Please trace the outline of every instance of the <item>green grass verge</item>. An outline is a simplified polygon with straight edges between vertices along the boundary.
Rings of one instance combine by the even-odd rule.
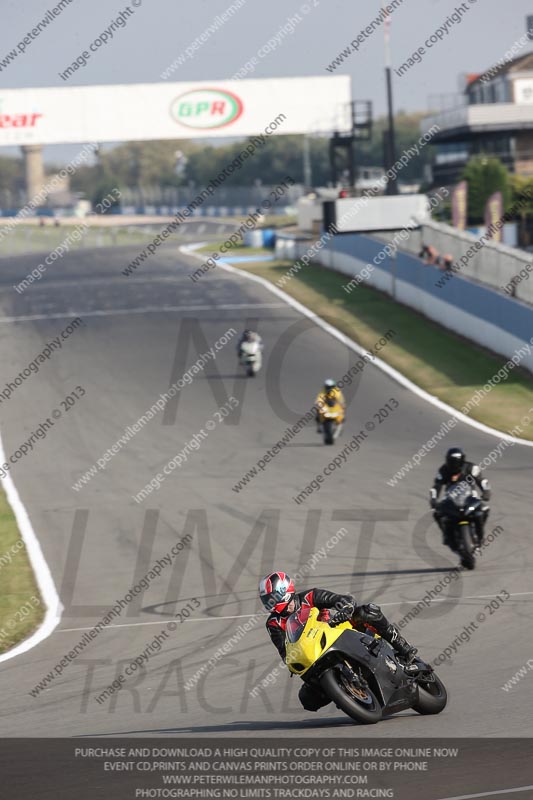
[[[0,490],[0,653],[4,653],[29,636],[41,622],[44,616],[44,610],[25,546],[22,541],[12,509],[9,505],[4,491]]]
[[[359,285],[350,295],[341,288],[348,280],[347,276],[313,265],[303,268],[281,288],[318,315],[324,318],[362,346],[370,350],[389,327],[397,334],[379,354],[380,358],[398,370],[421,388],[459,410],[503,365],[507,359],[496,355],[449,331],[412,310],[394,301],[388,296],[363,284]],[[533,404],[533,379],[528,372],[515,367],[504,382],[495,386],[470,413],[470,417],[504,432],[508,432],[521,422]],[[273,283],[280,279],[294,262],[271,261],[267,262],[238,263],[238,268],[259,275]],[[533,422],[523,427],[522,438],[533,440]],[[236,247],[237,254],[246,254],[248,248]],[[215,246],[208,249],[214,253]]]

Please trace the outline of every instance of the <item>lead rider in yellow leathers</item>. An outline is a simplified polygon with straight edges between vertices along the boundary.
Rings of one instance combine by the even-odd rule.
[[[321,434],[322,430],[321,411],[326,410],[329,406],[328,401],[334,401],[342,406],[344,414],[346,409],[346,402],[343,394],[341,390],[333,379],[327,379],[324,383],[324,387],[318,395],[315,401],[315,405],[317,409],[316,414],[317,432]]]

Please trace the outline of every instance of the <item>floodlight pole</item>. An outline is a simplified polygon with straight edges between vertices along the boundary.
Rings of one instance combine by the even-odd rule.
[[[381,0],[382,11],[387,14],[384,20],[385,71],[386,75],[388,115],[388,121],[387,144],[386,151],[387,157],[385,167],[386,172],[392,168],[396,161],[395,129],[394,124],[393,99],[391,65],[390,26],[390,21],[385,6],[385,0]],[[395,174],[393,178],[388,178],[386,190],[387,195],[394,195],[398,194],[397,179]]]

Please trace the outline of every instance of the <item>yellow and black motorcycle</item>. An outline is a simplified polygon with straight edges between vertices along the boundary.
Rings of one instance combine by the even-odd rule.
[[[333,444],[336,438],[340,435],[345,417],[345,411],[343,406],[336,397],[332,396],[325,399],[319,406],[318,415],[321,428],[323,434],[324,444],[329,445]]]
[[[447,701],[446,689],[431,667],[418,657],[406,664],[383,638],[366,626],[360,631],[349,621],[337,625],[319,619],[319,609],[302,607],[288,618],[286,629],[286,663],[291,673],[298,675],[308,684],[320,689],[340,709],[357,722],[365,724],[376,724],[384,714],[396,713],[411,708],[421,714],[438,714],[445,708]]]

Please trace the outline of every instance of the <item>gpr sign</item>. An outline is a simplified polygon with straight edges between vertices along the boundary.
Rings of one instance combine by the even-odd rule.
[[[243,112],[243,102],[237,95],[226,90],[216,89],[203,89],[186,92],[175,99],[171,105],[170,112],[173,119],[180,124],[188,128],[205,129],[219,128],[227,126],[235,122]]]
[[[267,125],[281,114],[285,115],[283,125],[274,134],[328,134],[335,130],[341,133],[351,131],[351,78],[347,75],[314,77],[186,82],[40,88],[6,89],[0,91],[0,147],[15,144],[42,144],[141,141],[255,136],[263,133]]]

